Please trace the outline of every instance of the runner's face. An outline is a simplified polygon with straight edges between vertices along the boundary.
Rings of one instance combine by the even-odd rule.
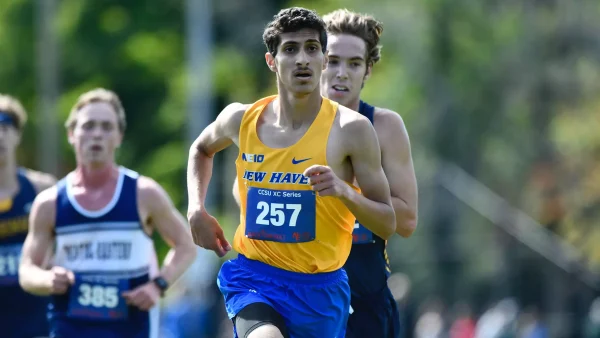
[[[346,106],[358,101],[363,84],[366,79],[367,71],[367,67],[365,58],[366,54],[366,42],[360,38],[353,35],[346,34],[328,35],[328,51],[329,61],[326,69],[321,78],[321,89],[324,96]]]

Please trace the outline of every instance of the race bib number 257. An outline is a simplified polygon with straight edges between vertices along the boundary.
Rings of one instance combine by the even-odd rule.
[[[253,239],[286,243],[297,243],[313,241],[316,234],[316,194],[310,190],[277,190],[249,187],[247,195],[246,226],[246,236]]]

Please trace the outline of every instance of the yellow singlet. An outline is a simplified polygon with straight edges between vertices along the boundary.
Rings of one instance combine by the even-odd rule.
[[[239,138],[240,151],[236,163],[241,212],[240,223],[234,238],[234,249],[247,257],[285,270],[306,273],[330,272],[341,268],[347,259],[352,245],[352,233],[355,217],[339,199],[332,197],[321,197],[312,191],[307,178],[301,174],[312,165],[327,165],[326,150],[330,131],[336,115],[338,106],[336,102],[324,98],[319,113],[303,137],[295,144],[286,148],[271,148],[263,144],[257,135],[257,122],[263,110],[277,96],[271,96],[259,100],[245,112],[241,124]]]

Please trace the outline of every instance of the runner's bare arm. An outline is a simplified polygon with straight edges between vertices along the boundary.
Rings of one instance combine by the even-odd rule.
[[[212,175],[213,159],[214,154],[230,146],[231,144],[236,143],[239,136],[239,130],[242,118],[247,106],[240,103],[234,103],[227,106],[219,115],[216,120],[207,127],[198,137],[191,146],[189,153],[187,172],[188,200],[189,198],[190,209],[203,208],[206,191]]]
[[[348,130],[344,132],[344,142],[348,147],[350,159],[356,180],[361,190],[361,194],[353,189],[347,189],[347,194],[342,200],[359,222],[383,239],[389,238],[395,231],[396,226],[395,217],[390,196],[390,188],[381,164],[381,155],[380,148],[376,133],[369,120],[361,116],[349,125]]]
[[[418,195],[417,183],[412,159],[410,142],[407,130],[401,117],[395,112],[378,108],[375,113],[375,121],[374,126],[378,136],[382,152],[382,166],[389,183],[393,205],[396,217],[396,233],[406,238],[411,236],[415,230],[417,225]]]
[[[52,293],[52,272],[43,268],[47,265],[48,253],[53,246],[54,237],[53,233],[54,227],[54,221],[56,213],[56,189],[52,188],[44,191],[37,196],[32,205],[29,217],[29,230],[22,249],[21,258],[19,269],[19,282],[22,288],[30,293],[38,295],[48,295]]]
[[[171,285],[184,273],[193,262],[196,256],[197,251],[192,239],[190,231],[184,218],[175,207],[168,195],[160,185],[148,177],[141,176],[138,180],[138,192],[140,207],[148,211],[148,221],[158,232],[165,242],[171,247],[172,255],[169,256],[169,261],[165,260],[163,267],[159,274]]]

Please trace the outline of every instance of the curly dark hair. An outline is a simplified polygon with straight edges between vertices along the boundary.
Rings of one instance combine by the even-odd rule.
[[[318,15],[315,11],[299,7],[293,7],[281,10],[274,16],[272,21],[268,23],[263,33],[263,41],[269,52],[275,57],[280,41],[280,34],[285,33],[296,32],[302,29],[315,29],[319,34],[319,40],[321,44],[323,53],[325,53],[327,46],[327,35],[325,23]]]

